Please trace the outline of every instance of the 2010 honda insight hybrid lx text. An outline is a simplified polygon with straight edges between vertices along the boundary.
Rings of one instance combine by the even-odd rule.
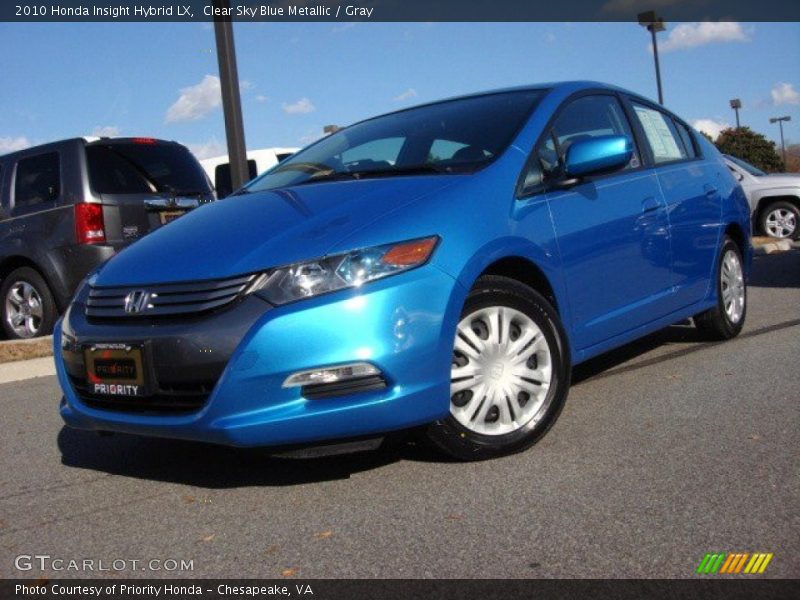
[[[489,92],[428,104],[360,122],[313,144],[254,180],[231,198],[194,211],[128,247],[86,279],[54,333],[58,376],[65,396],[59,409],[68,426],[206,441],[242,446],[292,445],[361,437],[422,425],[439,448],[461,459],[485,458],[529,447],[553,424],[567,397],[572,365],[690,316],[710,338],[731,338],[742,330],[746,309],[745,281],[751,260],[749,207],[717,149],[673,114],[637,95],[599,83],[572,82]]]

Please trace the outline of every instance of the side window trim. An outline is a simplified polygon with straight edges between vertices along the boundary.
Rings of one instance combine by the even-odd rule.
[[[589,96],[609,96],[615,98],[620,105],[623,114],[633,135],[633,141],[639,156],[639,166],[618,172],[592,177],[589,181],[601,181],[608,178],[639,171],[649,167],[643,148],[641,139],[635,123],[629,112],[627,104],[621,93],[612,89],[597,88],[577,91],[564,99],[547,122],[542,132],[533,145],[518,177],[514,194],[515,200],[525,200],[547,192],[549,188],[544,181],[525,193],[523,186],[531,164],[536,158],[536,150],[539,146],[548,136],[553,137],[554,146],[558,147],[558,140],[553,134],[553,126],[567,106],[578,99]],[[649,146],[647,157],[649,159]]]

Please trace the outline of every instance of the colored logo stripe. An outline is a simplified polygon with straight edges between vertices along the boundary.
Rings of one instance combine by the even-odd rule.
[[[702,574],[737,574],[741,573],[748,574],[762,574],[773,557],[773,553],[707,553],[697,568],[695,573]]]

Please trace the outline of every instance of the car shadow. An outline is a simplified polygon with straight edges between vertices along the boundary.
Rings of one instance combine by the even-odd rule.
[[[753,260],[753,268],[748,282],[749,286],[769,288],[800,288],[800,250],[790,250],[790,251],[767,255],[756,256]]]
[[[291,486],[309,483],[348,479],[355,474],[376,469],[404,460],[445,463],[450,461],[419,440],[415,432],[407,432],[387,438],[377,450],[360,451],[344,454],[308,458],[304,457],[276,456],[274,450],[238,448],[180,440],[143,437],[118,433],[100,436],[95,432],[62,427],[57,440],[64,466],[93,470],[126,477],[183,484],[207,489],[221,489],[254,486]]]

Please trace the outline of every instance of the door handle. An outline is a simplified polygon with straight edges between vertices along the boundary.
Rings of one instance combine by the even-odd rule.
[[[656,197],[651,196],[646,198],[642,202],[642,212],[645,213],[653,211],[658,209],[661,205]]]

